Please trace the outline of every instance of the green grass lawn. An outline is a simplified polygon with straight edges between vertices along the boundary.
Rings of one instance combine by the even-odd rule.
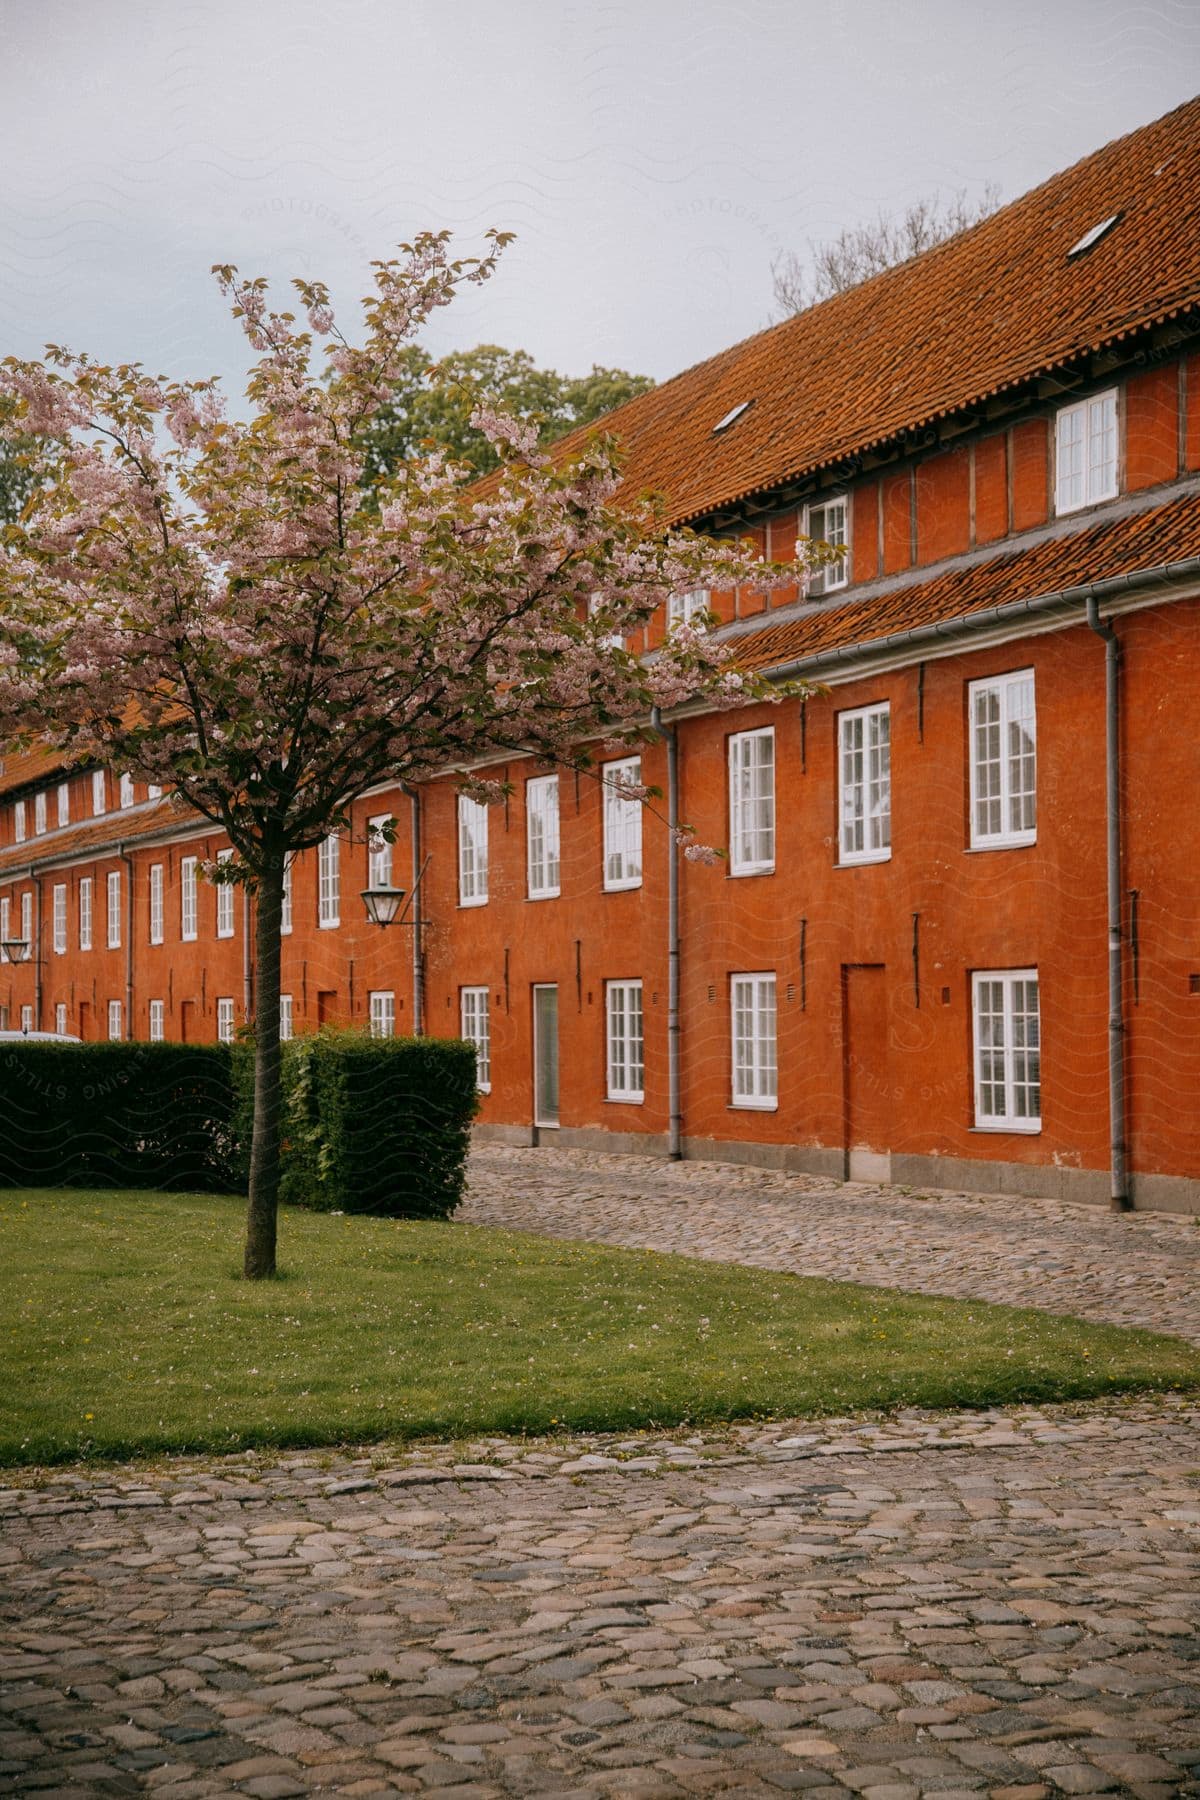
[[[285,1212],[281,1222],[281,1279],[254,1285],[239,1280],[241,1201],[154,1193],[0,1192],[0,1461],[11,1464],[155,1453],[566,1429],[614,1429],[762,1416],[808,1416],[909,1404],[947,1406],[1070,1399],[1132,1390],[1200,1387],[1200,1354],[1175,1340],[1022,1310],[930,1298],[457,1224],[408,1223]]]

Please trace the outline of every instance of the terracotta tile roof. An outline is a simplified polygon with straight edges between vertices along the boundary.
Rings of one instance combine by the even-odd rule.
[[[1199,97],[1154,123],[1113,142],[944,245],[720,353],[618,409],[605,422],[626,445],[626,484],[663,494],[674,521],[696,520],[740,499],[871,448],[1200,304],[1200,102]],[[1072,261],[1067,254],[1083,235],[1116,212],[1121,217],[1094,247]],[[713,426],[741,402],[753,402],[727,431],[714,437]],[[581,430],[560,441],[567,450],[588,435]]]
[[[92,851],[98,856],[112,856],[118,843],[130,844],[164,830],[194,826],[198,832],[211,828],[191,808],[177,806],[168,795],[151,806],[132,813],[110,812],[75,826],[32,838],[21,844],[7,845],[0,853],[0,882],[6,879],[9,871],[75,859]]]
[[[1065,589],[1113,576],[1141,572],[1200,555],[1200,492],[1191,492],[1139,513],[963,566],[955,566],[932,578],[821,609],[735,638],[738,664],[760,670],[856,645],[866,645],[918,627],[956,620],[998,605],[1056,594]]]
[[[59,776],[79,760],[69,752],[56,751],[46,746],[38,746],[22,752],[10,752],[0,758],[0,795],[13,793],[40,781],[48,781]]]

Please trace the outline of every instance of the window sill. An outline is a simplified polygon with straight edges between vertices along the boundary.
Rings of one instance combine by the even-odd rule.
[[[321,920],[318,921],[318,929],[323,930],[330,930],[339,929],[341,923],[340,918]]]
[[[628,880],[608,882],[603,883],[602,891],[607,893],[633,891],[643,886],[642,876]]]
[[[1035,1122],[1006,1121],[991,1123],[979,1123],[972,1125],[969,1129],[971,1133],[991,1136],[998,1135],[1014,1135],[1031,1136],[1040,1135],[1043,1123],[1039,1120]]]
[[[759,1100],[742,1098],[732,1100],[729,1104],[729,1110],[770,1111],[778,1111],[778,1099],[763,1099]]]
[[[883,851],[841,857],[835,865],[838,869],[862,867],[889,862],[892,858],[892,851],[890,847]]]
[[[468,910],[477,909],[488,904],[488,895],[471,898],[460,898],[458,905],[461,910]]]
[[[606,1103],[622,1105],[644,1105],[645,1096],[643,1092],[619,1094],[615,1093],[606,1093]]]
[[[489,1095],[491,1091],[491,1082],[477,1084],[477,1092],[484,1095]]]
[[[999,850],[1034,847],[1037,842],[1036,832],[1032,834],[990,839],[964,846],[964,854],[981,854]]]
[[[743,879],[775,874],[775,864],[771,862],[766,864],[742,867],[730,867],[728,874],[728,879]]]
[[[1056,494],[1053,517],[1072,517],[1093,508],[1097,508],[1110,503],[1119,497],[1119,489],[1115,487],[1112,491],[1100,496],[1092,496],[1070,506],[1060,505]]]
[[[231,928],[230,930],[219,930],[214,934],[218,940],[232,940],[235,934]]]
[[[560,888],[555,888],[539,892],[526,894],[528,902],[534,902],[556,898],[560,897]]]

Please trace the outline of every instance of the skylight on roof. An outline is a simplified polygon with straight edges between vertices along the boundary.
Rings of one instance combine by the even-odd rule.
[[[728,429],[747,409],[753,402],[748,400],[736,404],[712,429],[712,434],[715,435]]]
[[[1093,248],[1115,225],[1122,215],[1119,210],[1091,228],[1067,252],[1068,260],[1076,258]]]

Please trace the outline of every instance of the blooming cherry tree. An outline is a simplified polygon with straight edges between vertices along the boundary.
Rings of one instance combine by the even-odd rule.
[[[256,894],[255,1091],[245,1275],[260,1278],[274,1271],[280,1136],[280,930],[285,862],[345,823],[351,802],[381,780],[415,782],[507,751],[580,766],[591,742],[634,739],[652,711],[705,695],[726,704],[767,694],[704,629],[676,628],[650,657],[625,647],[678,591],[796,582],[798,571],[767,568],[739,546],[666,529],[650,504],[621,493],[618,445],[600,435],[567,461],[541,452],[533,430],[481,408],[475,418],[499,454],[499,471],[472,489],[439,453],[408,462],[374,487],[363,480],[367,426],[392,395],[407,344],[462,284],[487,281],[506,240],[496,235],[481,259],[451,260],[447,234],[424,235],[393,260],[377,263],[358,342],[343,336],[321,283],[295,282],[306,322],[270,305],[265,284],[225,267],[214,271],[254,352],[245,418],[228,417],[214,382],[152,380],[138,364],[107,366],[51,345],[44,362],[8,360],[0,376],[13,428],[43,444],[41,479],[21,521],[6,531],[6,616],[0,631],[0,732],[51,737],[163,786],[227,835],[236,857],[222,869]]]

